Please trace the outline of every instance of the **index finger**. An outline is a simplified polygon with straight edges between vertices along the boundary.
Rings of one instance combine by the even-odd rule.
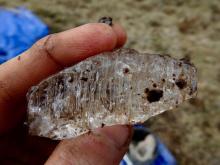
[[[21,112],[16,109],[23,109],[18,107],[19,103],[23,103],[26,93],[29,88],[48,76],[64,68],[82,60],[88,57],[99,53],[104,51],[108,51],[113,49],[124,44],[126,39],[126,35],[122,28],[117,24],[112,27],[105,24],[99,23],[91,23],[93,24],[88,24],[63,32],[57,34],[53,34],[46,37],[37,42],[32,48],[28,50],[18,57],[11,60],[1,65],[0,66],[0,133],[9,128],[20,119]]]

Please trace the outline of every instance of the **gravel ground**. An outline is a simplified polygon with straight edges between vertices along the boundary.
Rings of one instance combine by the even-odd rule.
[[[191,58],[191,61],[197,66],[199,74],[199,88],[198,97],[172,111],[166,112],[147,121],[146,125],[158,135],[170,149],[176,157],[179,163],[183,165],[208,165],[215,165],[220,164],[220,73],[220,0],[214,0],[211,1],[203,0],[198,1],[194,0],[126,0],[122,1],[114,0],[110,1],[86,0],[76,1],[78,0],[46,0],[39,2],[39,0],[0,0],[0,6],[8,7],[25,6],[32,10],[44,20],[49,26],[52,32],[58,32],[90,22],[96,22],[99,17],[106,16],[111,16],[116,21],[121,23],[126,29],[128,36],[128,41],[125,47],[130,47],[144,52],[168,54],[179,58],[186,57]]]

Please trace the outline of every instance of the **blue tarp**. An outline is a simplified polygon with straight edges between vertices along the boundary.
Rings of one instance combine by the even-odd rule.
[[[0,23],[1,21],[0,28],[0,64],[12,58],[21,53],[29,48],[38,40],[48,34],[49,31],[47,25],[46,25],[35,15],[30,11],[25,8],[19,7],[20,8],[12,9],[8,9],[0,8]]]

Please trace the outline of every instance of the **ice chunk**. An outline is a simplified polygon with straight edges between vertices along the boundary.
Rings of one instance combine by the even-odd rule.
[[[158,55],[154,54],[140,53],[132,49],[121,48],[112,52],[107,52],[91,57],[44,80],[38,85],[31,88],[28,94],[28,121],[30,134],[46,137],[53,139],[62,139],[74,137],[89,131],[89,130],[106,125],[125,124],[131,124],[143,122],[149,118],[172,108],[186,100],[195,96],[197,89],[197,78],[195,66],[187,61],[175,59],[169,56]]]

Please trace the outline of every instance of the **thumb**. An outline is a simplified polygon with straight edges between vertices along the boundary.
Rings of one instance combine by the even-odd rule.
[[[92,132],[73,139],[64,140],[59,144],[46,163],[46,165],[50,165],[66,164],[70,165],[74,164],[79,165],[104,165],[102,164],[109,165],[118,165],[123,157],[128,148],[128,146],[132,136],[132,127],[124,125],[119,125],[115,126],[107,127],[97,129]]]

